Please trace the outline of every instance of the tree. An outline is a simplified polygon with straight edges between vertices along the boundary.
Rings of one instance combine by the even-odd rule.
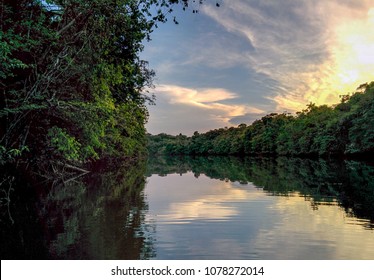
[[[18,1],[2,0],[0,7],[1,22],[0,37],[0,95],[0,161],[7,162],[21,155],[23,159],[27,158],[34,159],[39,156],[44,160],[49,159],[68,160],[78,162],[110,156],[136,156],[144,153],[146,140],[144,125],[148,118],[147,103],[153,102],[153,96],[146,93],[145,88],[151,87],[154,72],[148,68],[148,64],[138,57],[143,48],[142,42],[148,38],[158,22],[165,22],[174,4],[182,4],[186,9],[190,1],[166,0],[47,0],[22,0]]]
[[[237,127],[214,129],[204,133],[195,132],[193,136],[189,138],[185,137],[183,143],[173,138],[167,138],[168,149],[162,149],[166,153],[172,150],[172,154],[213,155],[277,155],[300,156],[318,156],[371,155],[374,151],[374,81],[360,86],[357,92],[345,99],[335,106],[308,104],[305,109],[293,116],[286,113],[281,114],[273,113],[267,115],[249,125],[242,124]],[[153,135],[148,137],[153,140]]]

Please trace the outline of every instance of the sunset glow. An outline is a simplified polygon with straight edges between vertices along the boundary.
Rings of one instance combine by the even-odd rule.
[[[342,91],[345,86],[350,87],[358,85],[364,82],[371,81],[374,77],[374,32],[367,32],[370,30],[374,30],[374,9],[370,9],[367,18],[362,20],[358,20],[348,23],[343,24],[337,28],[337,36],[339,44],[336,48],[335,53],[335,58],[337,66],[337,73],[343,86]]]
[[[156,95],[162,105],[150,109],[150,122],[147,128],[154,134],[162,131],[174,134],[180,131],[190,134],[195,130],[204,131],[224,126],[235,126],[242,122],[249,124],[266,114],[287,112],[294,113],[303,109],[310,103],[332,105],[340,102],[340,96],[354,92],[358,86],[374,80],[374,0],[350,1],[303,0],[295,2],[273,1],[260,2],[248,0],[236,1],[223,1],[220,9],[208,2],[202,5],[199,15],[181,14],[184,23],[177,27],[169,26],[167,32],[155,33],[154,40],[146,53],[146,59],[154,63],[159,83],[156,87]],[[188,123],[182,114],[179,119],[177,110],[183,112],[181,106],[194,106],[196,119],[204,119],[204,125]],[[173,116],[169,124],[165,123],[169,116]],[[166,105],[179,104],[180,108]],[[164,118],[164,123],[159,122],[159,118]],[[166,90],[167,94],[157,95]]]
[[[328,35],[326,42],[327,59],[319,65],[315,65],[312,71],[301,71],[291,74],[294,81],[301,81],[295,84],[295,89],[290,92],[278,94],[274,99],[277,103],[277,110],[287,110],[293,112],[303,109],[307,103],[313,102],[318,105],[332,105],[340,102],[340,95],[353,93],[359,85],[374,80],[374,34],[368,30],[374,30],[374,8],[365,7],[358,14],[358,15],[344,9],[335,8],[339,17],[339,22],[335,19],[326,22],[327,26],[327,30],[325,35]]]

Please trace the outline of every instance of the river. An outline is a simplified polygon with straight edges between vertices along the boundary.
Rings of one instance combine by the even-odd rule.
[[[2,246],[2,259],[208,259],[283,259],[287,260],[304,259],[374,259],[374,166],[369,163],[354,161],[333,161],[290,158],[178,157],[163,158],[149,158],[148,163],[140,162],[136,165],[122,165],[103,169],[76,180],[49,183],[48,187],[41,185],[20,191],[13,182],[13,198],[5,211],[5,204],[2,205],[2,240],[7,240]]]

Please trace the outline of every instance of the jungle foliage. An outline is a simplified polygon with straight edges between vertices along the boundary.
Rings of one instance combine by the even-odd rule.
[[[20,0],[1,0],[0,7],[0,163],[4,164],[21,160],[29,163],[37,160],[43,162],[51,160],[55,161],[81,163],[107,157],[136,157],[146,154],[146,140],[145,125],[148,115],[146,105],[153,102],[153,96],[146,90],[152,87],[153,71],[149,69],[146,61],[141,60],[139,55],[143,48],[143,41],[149,39],[152,31],[161,22],[165,22],[172,11],[174,5],[179,5],[185,10],[193,1],[183,0]]]
[[[190,138],[182,134],[175,136],[165,134],[153,135],[148,135],[149,142],[148,149],[150,154],[187,155],[272,155],[299,156],[360,156],[373,154],[374,150],[374,82],[361,85],[356,92],[349,96],[345,96],[337,106],[331,106],[310,104],[303,110],[293,115],[286,113],[272,113],[265,116],[249,125],[242,124],[237,127],[223,128],[211,130],[205,133],[195,132]]]

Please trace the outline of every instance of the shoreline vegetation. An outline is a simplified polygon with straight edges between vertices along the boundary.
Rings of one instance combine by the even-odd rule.
[[[341,103],[333,107],[310,105],[296,115],[271,113],[251,124],[242,124],[237,127],[215,129],[204,133],[195,132],[193,136],[147,135],[145,127],[148,117],[147,105],[154,102],[154,98],[148,90],[152,90],[154,73],[139,55],[144,47],[143,42],[150,39],[151,34],[158,24],[166,22],[176,6],[196,12],[195,8],[205,1],[193,2],[186,0],[162,0],[158,1],[140,0],[123,1],[85,0],[51,1],[24,0],[20,1],[3,1],[1,8],[0,43],[0,91],[0,165],[27,169],[38,175],[52,174],[67,171],[84,173],[94,163],[122,159],[130,161],[158,154],[183,155],[243,155],[332,156],[360,156],[373,154],[374,140],[374,82],[367,83],[360,86],[355,93],[342,99]]]
[[[162,155],[224,155],[247,156],[282,156],[316,158],[321,157],[332,157],[362,159],[372,159],[374,152],[374,82],[361,84],[353,94],[344,96],[339,104],[332,106],[323,105],[317,106],[312,103],[308,104],[304,110],[293,115],[286,113],[272,113],[265,116],[249,125],[241,124],[237,127],[213,129],[205,133],[194,132],[191,137],[181,134],[174,136],[163,133],[156,135],[148,134],[148,154],[153,156]]]
[[[22,166],[41,175],[48,169],[55,169],[60,166],[77,171],[96,161],[112,158],[121,158],[126,160],[146,157],[146,135],[145,124],[148,118],[147,105],[155,102],[152,93],[154,72],[145,61],[140,58],[145,42],[150,39],[153,30],[173,16],[173,9],[178,7],[184,10],[191,10],[205,1],[173,0],[43,0],[3,0],[0,7],[0,166]]]

